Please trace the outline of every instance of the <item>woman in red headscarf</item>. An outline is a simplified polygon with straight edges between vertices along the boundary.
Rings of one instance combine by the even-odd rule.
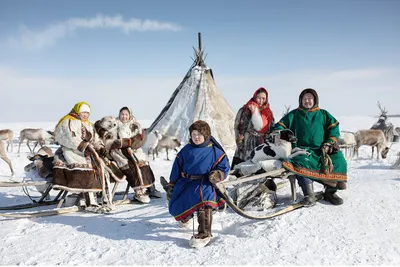
[[[265,139],[271,131],[275,123],[274,115],[270,108],[268,98],[268,91],[264,88],[260,87],[255,92],[250,100],[241,108],[239,110],[236,116],[235,123],[235,132],[237,148],[233,160],[231,168],[232,168],[239,163],[248,160],[251,152],[255,147],[264,142]]]

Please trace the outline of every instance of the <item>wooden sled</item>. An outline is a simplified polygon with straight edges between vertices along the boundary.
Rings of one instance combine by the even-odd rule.
[[[74,205],[67,207],[62,207],[66,199],[69,192],[67,190],[59,189],[59,192],[53,200],[44,200],[53,188],[53,183],[46,181],[33,181],[31,182],[0,182],[0,187],[24,187],[42,185],[48,185],[46,190],[38,201],[34,201],[31,197],[32,203],[23,204],[4,207],[0,207],[0,210],[5,210],[12,211],[51,205],[57,205],[55,209],[46,210],[31,212],[26,212],[0,213],[0,217],[17,218],[42,217],[76,212],[85,210],[85,208],[77,205],[83,195],[79,194],[75,201]],[[116,206],[126,204],[135,203],[135,201],[127,198],[129,192],[130,186],[128,185],[121,200],[114,200],[115,195],[120,195],[116,192],[120,183],[125,181],[125,176],[122,178],[110,175],[110,166],[93,151],[92,153],[97,163],[97,166],[102,174],[103,184],[102,196],[107,195],[106,201],[109,201],[110,206]],[[109,181],[110,177],[113,177],[115,182],[113,187]],[[106,170],[110,176],[106,177],[103,175]],[[98,212],[103,213],[110,210],[104,210],[104,212]]]
[[[52,183],[47,181],[25,181],[23,182],[0,182],[0,187],[24,187],[33,186],[46,185],[47,187],[45,191],[42,195],[38,201],[37,201],[33,199],[28,195],[28,196],[32,201],[32,203],[23,204],[8,206],[4,206],[0,207],[0,210],[16,210],[32,208],[37,207],[57,204],[60,200],[60,198],[64,192],[64,190],[61,190],[53,200],[45,200],[49,195],[50,192],[52,188]]]
[[[57,215],[70,213],[75,212],[84,211],[85,207],[77,206],[83,194],[79,194],[73,206],[63,207],[66,199],[69,192],[65,190],[60,190],[56,197],[52,200],[48,201],[44,200],[47,194],[48,195],[52,188],[52,184],[49,182],[49,186],[46,191],[38,201],[33,200],[33,202],[31,203],[9,206],[4,207],[0,207],[0,210],[6,211],[11,211],[34,208],[45,206],[57,205],[55,208],[47,210],[36,211],[32,212],[20,212],[0,213],[0,217],[15,218],[23,218],[40,217]],[[112,205],[116,206],[121,205],[134,203],[136,202],[127,198],[129,190],[129,184],[126,190],[122,199],[113,201]],[[34,182],[30,183],[29,182],[19,183],[12,182],[12,184],[6,184],[7,187],[16,186],[33,186],[38,185],[38,182]],[[115,191],[119,184],[117,181],[112,189],[112,196],[118,195]],[[98,213],[103,213],[108,211],[106,210]]]
[[[270,219],[300,208],[305,205],[301,202],[295,202],[297,199],[296,184],[296,180],[294,174],[290,172],[283,168],[282,168],[255,175],[251,175],[243,176],[231,181],[227,180],[222,181],[215,184],[214,185],[219,194],[225,201],[229,207],[239,215],[249,219],[258,220],[263,220]],[[291,199],[293,204],[264,215],[258,216],[248,214],[237,206],[234,201],[229,195],[227,190],[227,186],[231,186],[237,184],[255,180],[262,178],[272,178],[289,179],[291,188]],[[322,200],[322,192],[317,192],[316,196],[318,200]],[[263,184],[259,185],[263,187]]]

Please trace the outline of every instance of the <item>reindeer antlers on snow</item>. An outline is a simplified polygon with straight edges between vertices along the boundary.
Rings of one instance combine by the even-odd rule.
[[[382,115],[386,115],[388,111],[387,112],[386,108],[382,108],[379,101],[378,102],[378,107],[380,110]]]

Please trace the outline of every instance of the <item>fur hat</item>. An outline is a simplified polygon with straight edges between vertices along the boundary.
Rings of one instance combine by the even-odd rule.
[[[82,104],[80,108],[79,113],[86,112],[91,113],[91,110],[89,106],[85,104]]]
[[[319,98],[317,93],[314,89],[310,88],[307,88],[305,89],[300,93],[299,98],[299,106],[302,107],[302,99],[305,94],[308,93],[312,94],[314,97],[314,106],[312,107],[318,107],[319,103]]]
[[[210,127],[208,123],[202,120],[199,120],[195,122],[189,127],[190,137],[194,130],[196,130],[201,134],[203,135],[205,140],[208,140],[211,136],[211,131]]]

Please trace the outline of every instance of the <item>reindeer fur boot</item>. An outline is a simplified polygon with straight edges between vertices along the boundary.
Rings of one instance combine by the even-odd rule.
[[[341,198],[336,194],[337,188],[329,186],[326,186],[326,188],[324,194],[324,199],[331,203],[331,204],[335,205],[339,205],[343,204],[343,199]]]
[[[301,185],[301,188],[303,192],[304,198],[301,202],[305,205],[303,206],[309,207],[314,206],[316,202],[316,199],[312,183],[308,183],[310,184]]]
[[[212,218],[212,208],[210,207],[206,207],[200,209],[197,214],[198,218],[198,233],[193,236],[192,237],[189,242],[190,247],[198,248],[206,246],[210,241],[212,236],[211,234]]]
[[[146,193],[147,194],[148,194],[150,198],[162,198],[162,193],[156,189],[155,184],[152,184],[151,186],[147,188]]]

